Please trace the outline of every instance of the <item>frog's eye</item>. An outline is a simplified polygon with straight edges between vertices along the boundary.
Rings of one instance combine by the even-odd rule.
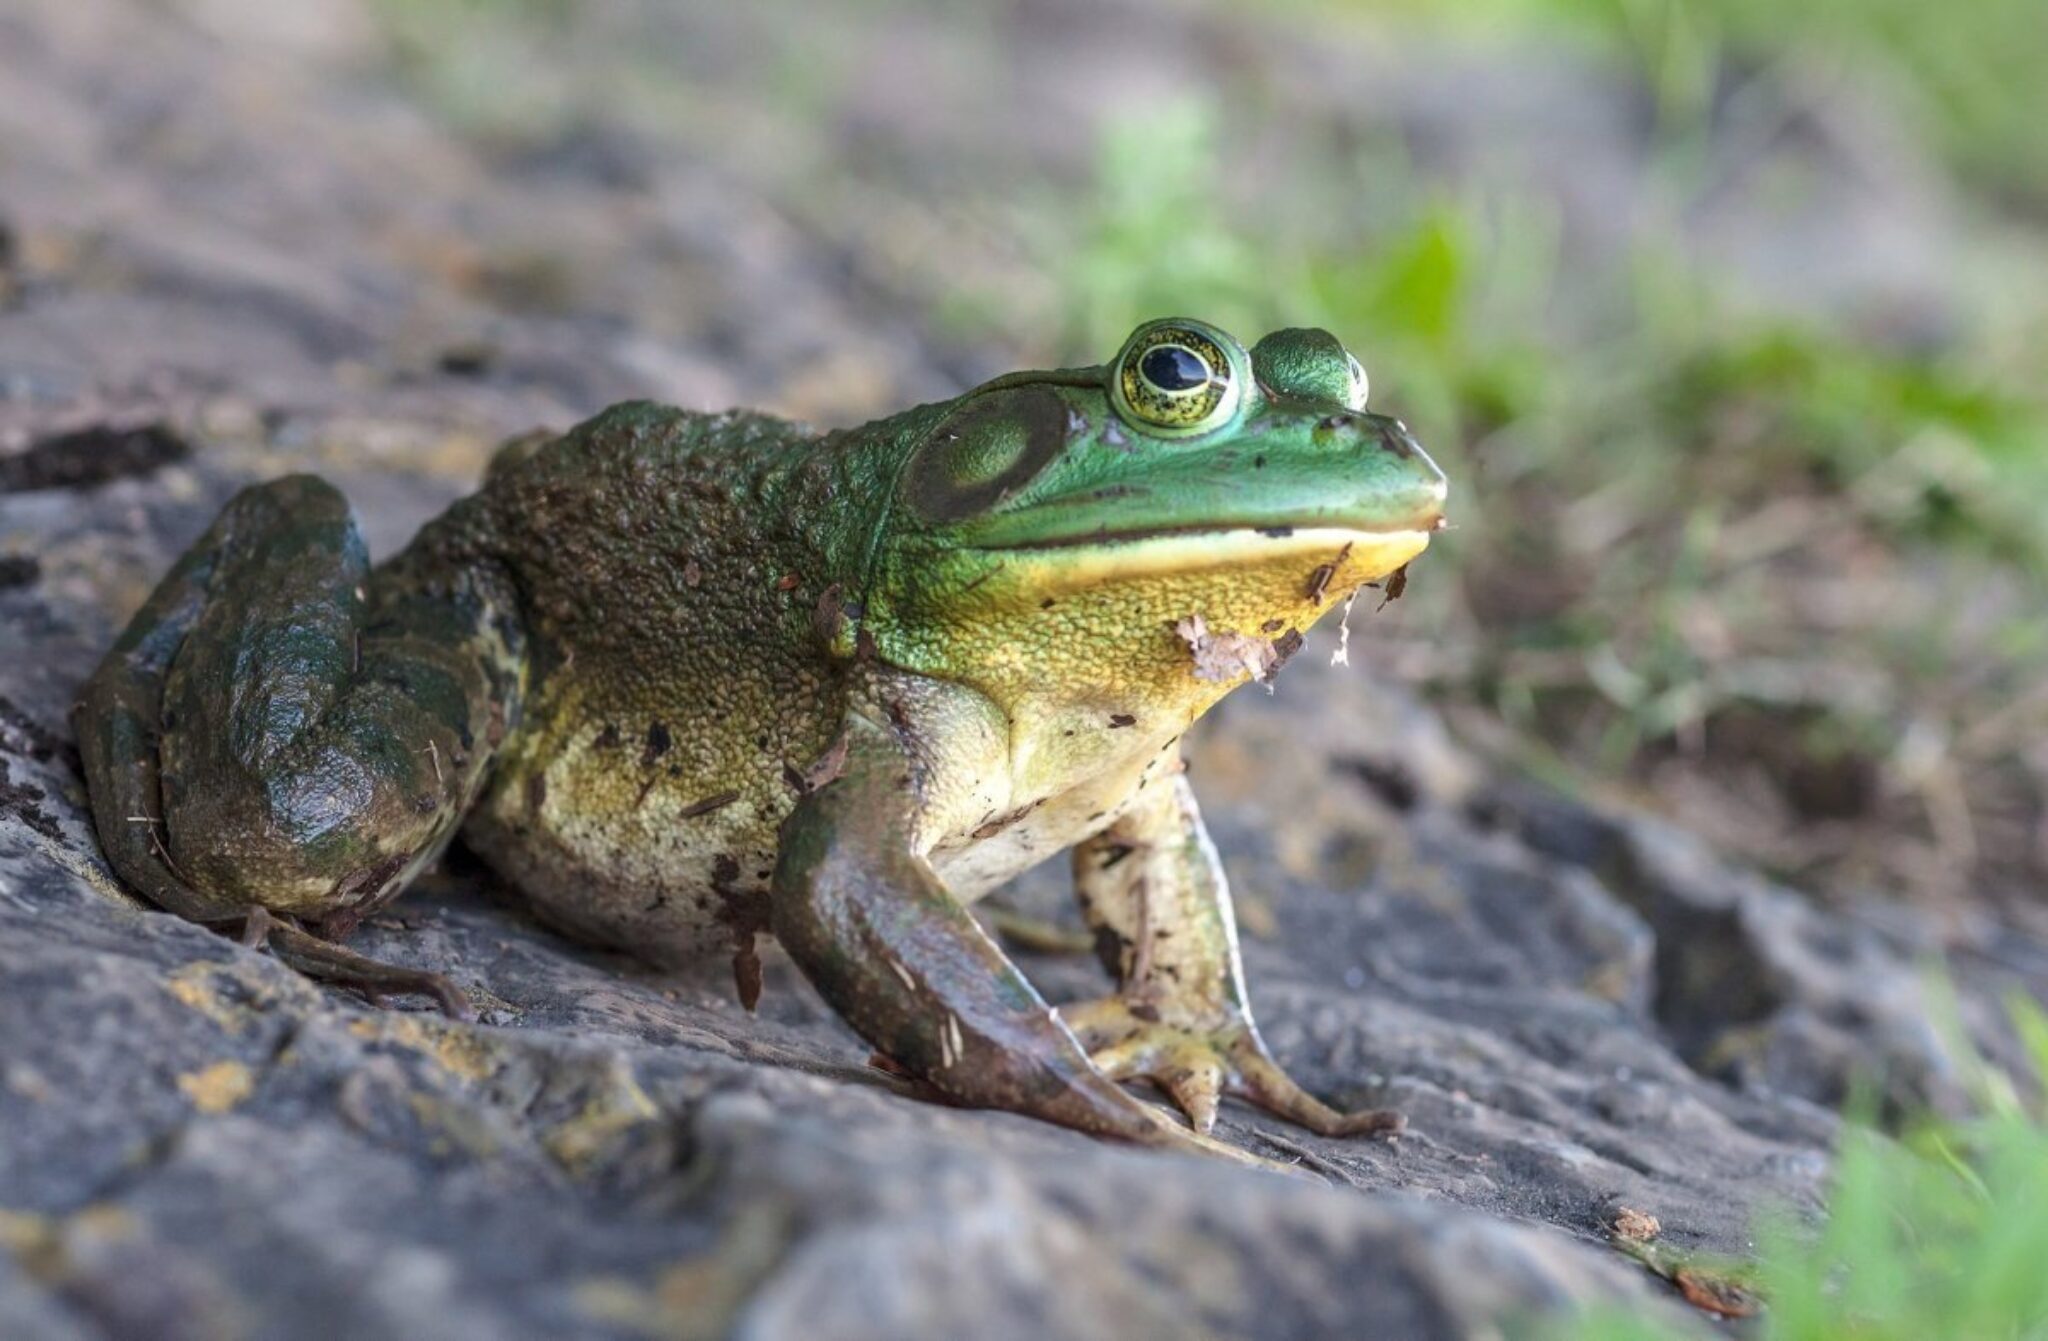
[[[1369,381],[1365,370],[1357,358],[1347,352],[1346,356],[1350,375],[1350,392],[1347,399],[1349,408],[1355,411],[1365,409],[1369,392]]]
[[[1184,320],[1150,323],[1132,336],[1112,368],[1111,395],[1119,414],[1148,433],[1174,436],[1206,432],[1231,419],[1243,395],[1237,362],[1224,346],[1228,338]]]

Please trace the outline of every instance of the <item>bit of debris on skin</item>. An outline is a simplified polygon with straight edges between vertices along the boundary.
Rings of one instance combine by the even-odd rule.
[[[780,577],[775,584],[777,589],[784,592],[792,591],[800,584],[801,578],[796,572],[789,572]]]
[[[1305,594],[1312,603],[1320,604],[1337,572],[1348,556],[1353,546],[1347,542],[1338,553],[1335,559],[1316,568],[1309,577]]]
[[[750,932],[739,935],[732,962],[736,995],[743,1009],[750,1015],[755,1013],[763,988],[763,966],[754,942],[754,935]]]
[[[819,641],[829,647],[836,642],[843,619],[842,608],[842,588],[840,583],[831,583],[821,592],[813,613],[813,627]]]
[[[1236,632],[1211,632],[1201,614],[1192,614],[1177,622],[1172,629],[1186,644],[1192,657],[1194,677],[1205,682],[1226,683],[1245,675],[1272,690],[1272,681],[1281,667],[1301,646],[1303,639],[1298,630],[1290,630],[1277,640]]]
[[[1348,622],[1357,596],[1356,588],[1345,599],[1342,611],[1340,615],[1338,644],[1331,657],[1331,666],[1349,665],[1348,646],[1350,631]]]
[[[706,814],[732,804],[740,799],[740,794],[737,790],[722,792],[687,805],[678,812],[678,819],[690,819]]]
[[[750,1014],[754,1012],[761,994],[763,974],[755,943],[757,935],[768,928],[766,891],[739,888],[737,884],[741,871],[739,861],[729,853],[721,853],[713,860],[712,889],[722,904],[717,918],[732,929],[734,947],[732,963],[736,993],[740,1004]]]
[[[913,730],[908,710],[900,700],[890,699],[885,702],[884,706],[892,725],[899,734],[907,738]]]
[[[700,585],[702,578],[702,570],[696,559],[686,559],[682,572],[683,579],[686,587],[695,589]]]
[[[845,771],[850,743],[849,737],[842,731],[819,757],[800,775],[801,789],[804,794],[814,791],[837,779]]]
[[[1120,729],[1134,726],[1137,721],[1136,715],[1125,713],[1116,713],[1109,716],[1109,725],[1111,729]]]
[[[1406,593],[1408,566],[1403,565],[1388,576],[1385,581],[1384,595],[1378,609],[1383,609],[1392,602],[1399,599]]]

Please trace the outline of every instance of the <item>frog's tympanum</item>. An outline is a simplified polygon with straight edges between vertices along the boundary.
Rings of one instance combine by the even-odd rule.
[[[1389,1130],[1394,1114],[1334,1112],[1276,1066],[1250,1016],[1225,878],[1183,773],[1181,737],[1222,694],[1283,661],[1314,620],[1415,557],[1443,522],[1444,478],[1398,421],[1366,411],[1363,369],[1327,332],[1281,330],[1247,351],[1225,332],[1189,319],[1143,325],[1108,366],[1005,375],[955,399],[822,437],[774,417],[620,404],[555,440],[521,439],[499,453],[481,490],[426,526],[404,552],[373,569],[346,501],[321,479],[295,476],[242,491],[156,589],[87,686],[76,720],[101,841],[119,873],[161,907],[261,943],[304,972],[372,993],[426,992],[457,1012],[463,999],[444,978],[373,962],[336,942],[433,862],[455,831],[558,929],[660,962],[706,952],[729,957],[749,1008],[761,984],[756,938],[771,934],[832,1007],[885,1058],[946,1096],[1151,1145],[1207,1146],[1220,1095],[1233,1093],[1326,1135]],[[1062,849],[1115,993],[1054,1011],[967,911],[971,901]],[[1150,1078],[1186,1112],[1186,1127],[1115,1083]]]

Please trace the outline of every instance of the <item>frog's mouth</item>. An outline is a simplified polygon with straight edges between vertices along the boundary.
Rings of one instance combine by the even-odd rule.
[[[1296,527],[1207,525],[1120,533],[1102,532],[1062,541],[1054,540],[981,551],[1011,567],[1032,588],[1075,591],[1121,583],[1225,571],[1251,572],[1268,569],[1299,573],[1302,597],[1317,602],[1326,590],[1340,593],[1390,574],[1419,555],[1445,523],[1440,512],[1414,525],[1374,529],[1327,525]]]
[[[1116,530],[1105,527],[1086,533],[975,547],[989,553],[1037,550],[1071,550],[1099,547],[1135,546],[1154,541],[1181,538],[1201,538],[1245,553],[1256,549],[1259,541],[1288,540],[1303,535],[1319,539],[1326,536],[1377,537],[1433,534],[1449,524],[1440,509],[1390,525],[1333,524],[1324,518],[1307,525],[1278,524],[1262,521],[1215,521],[1174,526],[1144,527]]]

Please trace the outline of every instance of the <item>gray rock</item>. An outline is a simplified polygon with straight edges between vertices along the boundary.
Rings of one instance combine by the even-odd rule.
[[[358,936],[367,953],[447,971],[475,995],[481,1024],[374,1008],[128,898],[97,857],[65,719],[78,684],[155,578],[243,479],[315,468],[347,489],[382,553],[472,480],[496,438],[641,394],[692,404],[784,397],[846,419],[958,385],[910,322],[858,296],[769,207],[705,167],[599,131],[490,166],[413,109],[353,78],[364,37],[346,0],[292,8],[239,46],[216,40],[228,4],[23,0],[0,20],[0,110],[35,109],[34,127],[0,118],[6,194],[35,265],[6,279],[0,354],[0,766],[0,1337],[338,1337],[955,1336],[1497,1336],[1585,1300],[1657,1301],[1661,1286],[1607,1245],[1620,1208],[1656,1215],[1673,1250],[1741,1254],[1760,1207],[1817,1205],[1835,1121],[1825,1107],[1860,1069],[1885,1074],[1897,1100],[1955,1101],[1963,1066],[1932,1028],[1913,967],[1933,933],[1826,913],[1651,823],[1496,784],[1422,705],[1308,648],[1272,697],[1235,697],[1194,745],[1195,775],[1240,893],[1254,997],[1271,1043],[1303,1082],[1341,1104],[1395,1103],[1414,1124],[1397,1143],[1327,1141],[1230,1105],[1220,1134],[1300,1170],[1301,1179],[1119,1149],[1020,1118],[932,1106],[865,1064],[866,1050],[775,957],[758,1017],[738,1009],[723,965],[667,976],[541,930],[461,853]],[[2003,985],[2048,980],[2048,968],[1990,931],[1977,938],[1962,1016],[1983,1038]],[[1058,1000],[1102,989],[1091,962],[1030,956],[1027,969]],[[1026,907],[1062,908],[1059,873],[1039,871],[1010,896]],[[820,354],[852,349],[868,360],[819,390]],[[517,238],[550,239],[568,258],[517,258]]]

